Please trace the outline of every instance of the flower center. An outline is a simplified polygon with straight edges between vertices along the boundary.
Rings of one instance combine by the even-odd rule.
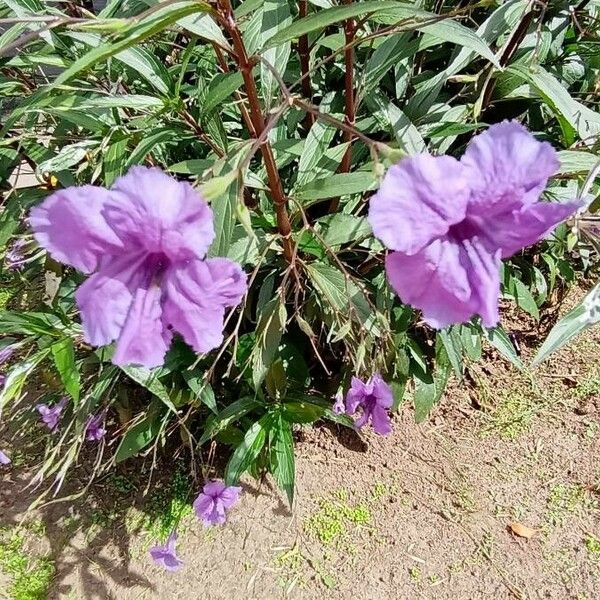
[[[481,233],[479,225],[473,220],[468,217],[460,222],[451,226],[447,234],[449,238],[456,242],[462,242],[474,238]]]

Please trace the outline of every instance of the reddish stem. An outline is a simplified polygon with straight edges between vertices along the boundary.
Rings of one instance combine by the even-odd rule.
[[[252,72],[254,64],[249,59],[244,42],[235,20],[231,0],[218,0],[222,9],[221,22],[231,38],[235,54],[235,58],[243,78],[250,111],[249,116],[255,131],[255,137],[260,137],[265,129],[265,123],[261,108],[256,85]],[[269,143],[266,139],[260,146],[266,170],[270,189],[274,202],[278,230],[283,240],[284,256],[289,263],[293,260],[294,248],[291,236],[291,227],[287,208],[286,199],[272,149]]]

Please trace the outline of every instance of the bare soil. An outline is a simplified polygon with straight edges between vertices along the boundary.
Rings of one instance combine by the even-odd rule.
[[[260,483],[248,478],[243,482],[244,494],[224,527],[205,529],[189,514],[180,526],[179,554],[186,564],[177,574],[166,573],[153,565],[146,551],[152,540],[151,528],[131,534],[130,517],[118,510],[104,522],[73,532],[62,504],[31,515],[45,524],[31,551],[50,555],[58,568],[48,598],[227,600],[236,599],[402,599],[545,598],[590,600],[600,597],[600,330],[591,330],[532,374],[520,373],[490,351],[489,359],[471,367],[471,383],[455,381],[427,424],[415,425],[409,401],[393,419],[394,433],[387,438],[324,426],[298,431],[297,488],[294,509],[289,512],[283,495],[266,480]],[[29,497],[22,490],[24,480],[17,469],[0,488],[0,524],[13,527],[22,516]],[[516,535],[510,526],[525,525],[529,539]],[[127,488],[128,477],[118,485]]]

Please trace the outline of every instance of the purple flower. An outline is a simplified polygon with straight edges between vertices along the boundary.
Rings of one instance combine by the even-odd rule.
[[[6,381],[6,377],[4,374],[0,374],[0,388],[1,390],[4,386]]]
[[[28,242],[21,238],[19,238],[9,246],[5,254],[5,262],[9,270],[15,271],[20,270],[25,263],[26,259],[23,251]]]
[[[152,547],[149,551],[150,554],[155,563],[169,571],[177,571],[183,563],[183,561],[177,557],[175,548],[177,540],[177,535],[174,530],[169,536],[165,544]]]
[[[339,390],[334,397],[335,402],[332,407],[332,412],[337,415],[344,414],[346,410],[344,402],[343,393]]]
[[[197,516],[207,526],[225,523],[226,519],[226,510],[232,507],[237,501],[242,487],[230,486],[227,487],[222,481],[213,480],[208,482],[204,485],[203,490],[194,501],[193,506]]]
[[[375,374],[365,382],[355,377],[352,378],[351,386],[346,395],[345,405],[347,414],[352,415],[360,408],[363,414],[355,421],[356,428],[361,428],[370,421],[375,432],[384,436],[389,434],[392,430],[388,411],[393,403],[393,395],[392,391],[379,374]]]
[[[137,364],[152,368],[162,364],[175,330],[199,353],[207,352],[222,343],[225,307],[237,306],[246,290],[246,275],[238,264],[225,258],[203,259],[215,235],[211,209],[189,184],[176,181],[156,168],[134,167],[109,189],[91,186],[73,187],[55,192],[31,212],[30,221],[37,240],[56,259],[91,275],[76,292],[86,341],[95,347],[117,341],[113,362],[118,365]]]
[[[44,423],[51,432],[55,431],[60,420],[62,412],[66,406],[68,401],[68,397],[63,397],[57,404],[52,407],[49,407],[44,403],[36,405],[36,408],[40,414]]]
[[[104,424],[104,419],[105,415],[103,413],[98,415],[93,416],[93,415],[89,417],[86,426],[86,440],[91,441],[98,441],[102,439],[105,435],[107,431],[103,426]]]
[[[499,269],[501,260],[538,241],[580,207],[576,202],[562,204],[538,202],[550,176],[557,171],[559,164],[556,153],[550,144],[538,142],[524,127],[515,122],[503,122],[474,137],[460,161],[448,156],[434,157],[428,154],[421,154],[404,160],[389,169],[378,192],[371,198],[369,220],[375,234],[392,252],[386,258],[386,268],[388,279],[402,301],[422,310],[425,322],[437,328],[467,321],[479,314],[485,327],[497,325],[500,287]]]
[[[0,464],[3,465],[8,465],[11,463],[11,459],[2,451],[0,449]]]

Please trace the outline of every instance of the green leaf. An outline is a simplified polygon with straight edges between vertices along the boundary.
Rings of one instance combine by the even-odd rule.
[[[98,146],[98,142],[93,140],[87,140],[64,146],[60,150],[56,155],[38,164],[36,171],[39,173],[55,173],[69,168],[77,164],[86,157],[87,153],[92,149]]]
[[[209,250],[208,254],[210,257],[227,255],[236,223],[236,208],[239,201],[238,195],[239,191],[239,182],[232,165],[228,165],[232,170],[224,175],[219,177],[215,177],[209,181],[215,190],[218,185],[218,193],[214,193],[212,199],[210,193],[206,194],[206,186],[203,186],[203,193],[204,197],[210,200],[213,213],[213,218],[215,233],[215,238]]]
[[[432,408],[440,399],[444,391],[449,375],[451,366],[445,365],[438,365],[433,376],[429,373],[423,374],[419,373],[414,376],[415,391],[414,394],[415,419],[417,423],[423,422],[428,416]]]
[[[270,470],[280,488],[284,490],[287,496],[290,507],[293,505],[295,476],[295,467],[294,446],[291,424],[280,416],[276,424],[272,430],[272,442],[270,456]]]
[[[317,405],[312,402],[295,401],[291,402],[285,402],[282,406],[282,415],[285,420],[291,423],[300,423],[304,424],[313,423],[320,419],[324,415],[325,407]]]
[[[512,286],[514,286],[514,294],[515,300],[519,307],[524,310],[537,320],[539,319],[539,310],[534,298],[529,289],[521,280],[515,277],[511,281]]]
[[[370,225],[366,218],[342,213],[336,213],[320,218],[317,222],[320,228],[324,226],[324,230],[321,234],[324,243],[330,246],[336,246],[361,240],[368,236],[372,233]]]
[[[72,397],[75,403],[78,402],[80,394],[80,374],[75,362],[75,352],[73,342],[71,338],[66,337],[51,345],[51,350],[54,362],[66,392]]]
[[[256,345],[251,355],[253,384],[256,390],[260,386],[266,375],[278,352],[280,342],[286,325],[287,315],[285,304],[282,297],[279,294],[267,303],[261,312],[256,329]]]
[[[572,150],[565,150],[557,152],[560,163],[560,167],[558,173],[562,175],[567,174],[587,174],[597,165],[599,159],[597,154],[593,152],[588,152]]]
[[[164,418],[162,415],[162,404],[158,401],[154,399],[149,406],[146,416],[140,421],[129,428],[121,440],[115,454],[115,462],[119,463],[137,454],[154,440],[162,429]]]
[[[6,374],[6,379],[0,391],[0,414],[11,400],[19,397],[28,377],[33,371],[48,355],[50,350],[47,348],[38,352],[24,361],[17,363],[10,368]]]
[[[188,386],[199,400],[209,408],[214,414],[218,414],[216,403],[215,395],[211,385],[204,379],[204,374],[197,370],[187,370],[182,372],[182,375]]]
[[[371,13],[388,9],[404,9],[408,15],[415,10],[411,5],[393,1],[377,0],[358,2],[330,8],[316,12],[296,21],[289,26],[279,31],[264,44],[263,50],[270,48],[312,32],[324,29],[329,26],[342,21]]]
[[[201,111],[203,115],[207,115],[217,108],[221,109],[224,101],[243,86],[243,78],[241,72],[238,71],[221,74],[217,74],[211,81],[205,97],[201,105]]]
[[[445,348],[449,361],[456,375],[461,380],[463,376],[463,361],[462,357],[463,345],[455,327],[449,327],[449,328],[439,331],[438,335]]]
[[[147,156],[158,146],[167,142],[183,139],[179,131],[169,128],[162,128],[148,135],[144,135],[138,144],[130,154],[125,163],[125,168],[135,165],[144,163]]]
[[[600,134],[600,114],[574,99],[556,78],[540,66],[532,68],[525,64],[513,64],[507,70],[511,73],[515,74],[532,85],[545,102],[556,115],[565,119],[578,134],[582,141],[591,145]]]
[[[547,359],[550,355],[563,347],[571,341],[574,337],[594,325],[600,322],[600,285],[598,283],[579,305],[564,316],[556,323],[539,349],[532,363],[532,366],[537,365]]]
[[[26,335],[62,337],[66,331],[79,332],[78,329],[66,327],[55,315],[48,313],[37,313],[33,312],[25,313],[20,313],[8,311],[0,311],[0,330],[4,334],[22,334]]]
[[[254,423],[246,433],[244,437],[244,441],[237,447],[227,465],[224,478],[227,486],[237,484],[242,474],[250,468],[256,460],[264,446],[267,434],[271,428],[273,420],[271,413],[263,416],[260,420]]]
[[[311,181],[296,190],[295,195],[296,199],[303,201],[312,201],[343,196],[346,195],[362,193],[376,188],[377,184],[374,174],[370,171],[359,171],[348,173],[339,173],[323,179]]]
[[[512,342],[506,332],[500,325],[491,329],[484,329],[484,332],[489,342],[508,360],[518,369],[520,370],[524,369],[524,365],[517,353],[517,352]]]
[[[264,43],[278,32],[291,24],[292,20],[289,3],[278,0],[265,0],[262,10],[261,39]],[[263,51],[263,57],[279,74],[284,75],[291,52],[291,45],[289,41]],[[271,70],[261,61],[260,67],[261,71],[261,84],[266,110],[270,109],[279,89],[279,84]]]
[[[254,397],[247,396],[233,402],[224,409],[212,420],[207,424],[204,432],[198,441],[198,445],[201,445],[213,437],[233,423],[238,420],[251,411],[261,406],[261,402]]]
[[[145,388],[155,396],[160,399],[162,403],[170,409],[172,413],[177,414],[177,410],[171,399],[169,392],[166,387],[162,384],[158,378],[158,371],[153,371],[144,367],[126,366],[120,366],[120,369],[131,379]]]

